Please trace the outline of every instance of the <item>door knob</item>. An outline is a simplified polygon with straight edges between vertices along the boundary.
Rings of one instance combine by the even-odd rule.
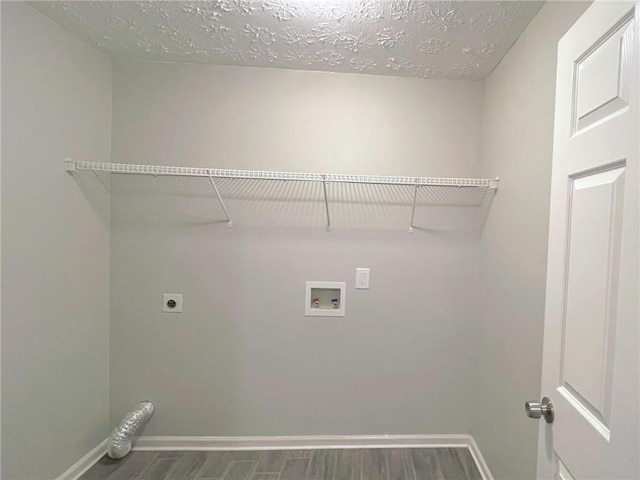
[[[551,401],[548,397],[544,397],[540,403],[531,401],[525,402],[525,411],[528,417],[536,419],[543,417],[547,423],[552,423],[554,419],[554,414],[553,405]]]

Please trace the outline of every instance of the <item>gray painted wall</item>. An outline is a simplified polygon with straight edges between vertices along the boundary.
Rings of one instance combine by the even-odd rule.
[[[538,423],[526,418],[523,406],[525,401],[539,399],[541,371],[551,170],[557,42],[587,7],[588,2],[547,2],[514,46],[484,83],[481,175],[501,177],[500,190],[494,201],[483,232],[480,247],[480,274],[479,349],[475,384],[476,412],[495,412],[497,415],[481,414],[473,416],[472,432],[496,479],[535,478]]]
[[[418,223],[426,229],[407,234],[410,211],[404,206],[396,229],[361,228],[394,223],[385,207],[344,202],[331,207],[344,213],[334,232],[324,232],[322,208],[316,192],[276,185],[270,190],[254,184],[228,198],[235,226],[228,230],[208,185],[164,182],[161,189],[141,178],[115,178],[112,201],[111,312],[111,413],[114,422],[135,402],[149,397],[158,407],[145,435],[300,435],[319,434],[468,433],[474,339],[476,335],[477,230],[474,216],[463,208],[448,216],[424,208]],[[482,85],[478,82],[429,81],[372,76],[189,65],[143,64],[115,66],[113,160],[117,162],[307,171],[410,175],[472,176],[477,173]],[[347,281],[346,318],[304,317],[304,280]],[[184,293],[184,314],[162,314],[162,293]],[[354,290],[355,267],[371,267],[371,290]],[[355,191],[341,192],[348,200]],[[163,195],[169,189],[181,195]],[[282,196],[298,200],[280,202]]]
[[[2,2],[2,390],[2,479],[54,479],[104,439],[108,433],[109,199],[103,187],[89,177],[78,182],[63,171],[63,157],[104,161],[110,160],[111,98],[111,69],[109,60],[24,3]]]

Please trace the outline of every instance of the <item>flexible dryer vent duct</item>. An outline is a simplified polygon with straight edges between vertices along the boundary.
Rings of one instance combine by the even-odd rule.
[[[108,456],[113,459],[119,459],[124,457],[130,452],[132,444],[132,437],[136,435],[147,423],[151,417],[154,411],[154,405],[149,401],[142,401],[132,410],[125,415],[120,423],[112,432],[109,438],[108,447]]]

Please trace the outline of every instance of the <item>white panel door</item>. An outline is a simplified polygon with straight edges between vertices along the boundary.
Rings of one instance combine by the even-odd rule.
[[[638,144],[640,140],[638,114],[638,5],[634,2],[603,2],[594,3],[559,42],[547,288],[542,385],[542,394],[551,398],[555,416],[553,423],[540,422],[538,477],[565,479],[640,479],[640,424],[639,363],[640,329],[639,234],[639,187]]]

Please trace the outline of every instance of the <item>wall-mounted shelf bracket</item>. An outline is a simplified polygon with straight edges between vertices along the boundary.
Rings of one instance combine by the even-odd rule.
[[[414,220],[416,203],[418,187],[418,186],[417,182],[414,187],[413,197],[412,210],[411,219],[409,229],[409,233],[413,233],[414,231]]]
[[[323,180],[322,182],[323,186],[324,198],[327,221],[326,231],[331,231],[331,225],[329,209],[328,202],[327,190],[327,186],[326,175],[323,175]]]
[[[220,194],[216,184],[213,178],[214,177],[209,177],[209,179],[211,183],[217,198],[224,212],[227,219],[227,225],[228,227],[232,227],[232,221],[229,214],[225,204]]]
[[[76,171],[76,162],[69,158],[64,158],[65,171],[71,173]]]

